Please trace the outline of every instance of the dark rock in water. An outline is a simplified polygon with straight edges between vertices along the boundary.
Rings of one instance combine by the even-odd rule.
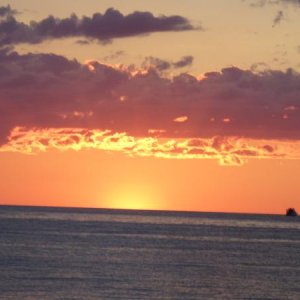
[[[295,209],[293,208],[288,208],[286,211],[286,216],[297,216],[298,215]]]

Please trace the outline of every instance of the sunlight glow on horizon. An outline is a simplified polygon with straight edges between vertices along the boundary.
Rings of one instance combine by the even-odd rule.
[[[141,182],[134,182],[122,183],[123,184],[117,183],[112,187],[107,188],[106,187],[107,191],[104,196],[104,200],[99,200],[99,205],[106,208],[117,209],[135,209],[137,210],[162,209],[162,200],[157,190],[149,184]]]
[[[273,213],[283,213],[287,207],[300,208],[300,44],[298,38],[300,24],[298,0],[258,0],[206,1],[192,0],[185,1],[113,0],[68,1],[0,0],[0,204],[118,209]]]

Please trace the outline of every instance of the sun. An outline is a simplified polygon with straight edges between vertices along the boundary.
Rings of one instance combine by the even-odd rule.
[[[145,184],[137,183],[135,184],[128,184],[118,185],[113,188],[108,194],[104,203],[105,207],[109,208],[118,209],[130,209],[137,210],[158,209],[160,205],[160,200],[159,193],[152,187]]]

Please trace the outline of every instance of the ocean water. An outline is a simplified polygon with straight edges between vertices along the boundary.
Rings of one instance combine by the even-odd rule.
[[[147,299],[300,299],[300,218],[266,215],[137,211],[52,208],[15,207],[0,206],[0,299]]]

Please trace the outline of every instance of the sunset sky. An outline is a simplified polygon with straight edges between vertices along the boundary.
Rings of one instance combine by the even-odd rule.
[[[162,1],[134,0],[86,0],[0,1],[0,204],[145,209],[234,212],[283,213],[287,207],[300,207],[300,0],[166,0]]]

